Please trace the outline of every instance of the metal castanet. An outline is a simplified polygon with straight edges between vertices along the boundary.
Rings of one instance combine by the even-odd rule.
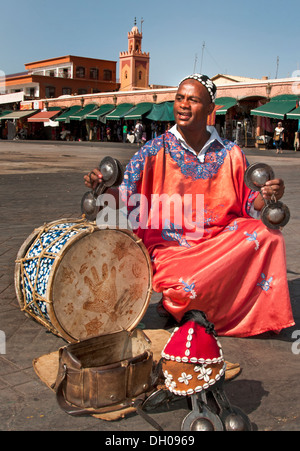
[[[219,416],[223,423],[226,431],[252,431],[252,425],[247,415],[239,408],[235,406],[231,405],[221,384],[220,386],[213,388],[212,392],[214,400],[218,407],[219,412]]]
[[[206,393],[201,391],[198,398],[198,394],[191,395],[192,406],[192,410],[184,419],[181,426],[182,431],[224,431],[224,426],[219,416],[210,409],[207,404]]]
[[[270,200],[264,199],[265,205],[261,212],[261,220],[269,229],[279,229],[285,226],[288,222],[290,218],[290,212],[288,208],[284,203],[277,201],[274,194]],[[273,169],[269,165],[262,163],[254,163],[247,168],[244,177],[245,184],[252,190],[261,192],[267,181],[274,179],[275,175]]]
[[[107,156],[100,162],[99,169],[102,174],[103,178],[102,182],[98,185],[96,189],[88,192],[83,195],[81,202],[81,211],[85,216],[87,220],[91,221],[95,221],[99,210],[99,206],[97,204],[97,198],[101,195],[110,187],[115,186],[119,186],[122,182],[124,172],[121,163],[117,160],[111,157]]]
[[[198,394],[194,394],[191,396],[192,406],[192,412],[187,415],[183,420],[181,430],[186,431],[190,430],[193,431],[252,431],[252,425],[248,417],[242,410],[235,406],[231,405],[223,389],[223,379],[217,385],[209,390],[202,391]],[[210,392],[210,404],[208,401],[207,393]]]

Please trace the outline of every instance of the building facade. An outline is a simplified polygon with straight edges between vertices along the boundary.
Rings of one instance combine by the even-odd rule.
[[[119,127],[130,118],[132,127],[134,120],[143,120],[150,130],[150,121],[162,122],[172,122],[172,113],[170,107],[175,98],[177,87],[168,87],[149,85],[149,72],[150,54],[142,51],[142,33],[135,24],[128,34],[128,51],[119,53],[119,62],[120,84],[116,79],[116,62],[82,57],[68,56],[33,62],[25,65],[26,73],[9,76],[5,81],[5,91],[0,89],[0,109],[5,98],[19,103],[17,109],[30,111],[39,110],[50,110],[64,113],[56,122],[60,128],[77,130],[74,140],[78,136],[85,138],[85,128],[102,129],[106,121],[112,121],[114,128]],[[211,78],[217,86],[216,109],[209,119],[209,125],[215,125],[221,136],[246,147],[260,147],[261,137],[266,135],[270,138],[278,120],[284,120],[288,139],[287,146],[292,147],[295,133],[298,128],[298,120],[286,114],[278,115],[257,114],[256,109],[283,96],[291,96],[288,100],[292,102],[292,109],[298,107],[300,96],[299,77],[270,80],[266,77],[259,79],[229,75],[218,74]],[[139,115],[128,113],[138,107]],[[162,114],[165,106],[169,114]],[[42,119],[32,117],[29,122]],[[13,116],[2,116],[12,121]],[[161,124],[162,131],[167,124]],[[156,119],[163,116],[168,119]],[[65,112],[67,120],[63,120]],[[68,114],[69,108],[72,114]]]
[[[23,93],[23,100],[33,100],[51,98],[55,98],[67,95],[80,95],[101,92],[114,91],[120,89],[116,79],[116,68],[117,62],[105,60],[68,55],[64,56],[25,64],[26,72],[16,74],[8,75],[2,79],[1,86],[2,84],[1,94]]]

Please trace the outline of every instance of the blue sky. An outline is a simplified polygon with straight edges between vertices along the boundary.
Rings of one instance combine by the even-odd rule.
[[[150,52],[150,84],[176,85],[180,79],[196,70],[211,76],[221,73],[259,78],[265,76],[275,79],[277,68],[277,57],[279,57],[278,78],[292,76],[293,72],[300,69],[300,0],[288,0],[284,2],[276,0],[248,0],[248,2],[229,0],[224,1],[218,0],[154,0],[150,1],[122,0],[13,0],[9,2],[0,0],[0,70],[8,74],[24,71],[24,64],[30,62],[69,54],[118,61],[120,51],[127,51],[127,33],[133,27],[136,16],[139,29],[143,17],[143,51]]]

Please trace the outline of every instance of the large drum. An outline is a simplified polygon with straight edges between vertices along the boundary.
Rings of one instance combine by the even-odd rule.
[[[83,220],[62,220],[47,224],[35,230],[27,239],[18,252],[15,270],[15,285],[17,297],[22,310],[32,316],[52,332],[71,343],[122,330],[133,330],[138,324],[147,309],[151,297],[152,281],[152,271],[151,262],[146,248],[139,238],[129,230],[113,229],[100,229],[93,223]]]

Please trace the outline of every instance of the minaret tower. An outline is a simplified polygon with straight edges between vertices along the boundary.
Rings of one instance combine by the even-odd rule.
[[[120,90],[125,91],[143,89],[148,89],[149,85],[149,64],[150,58],[149,53],[142,52],[142,33],[137,29],[136,20],[132,29],[128,34],[128,51],[124,52],[120,52],[119,58],[120,72]]]

